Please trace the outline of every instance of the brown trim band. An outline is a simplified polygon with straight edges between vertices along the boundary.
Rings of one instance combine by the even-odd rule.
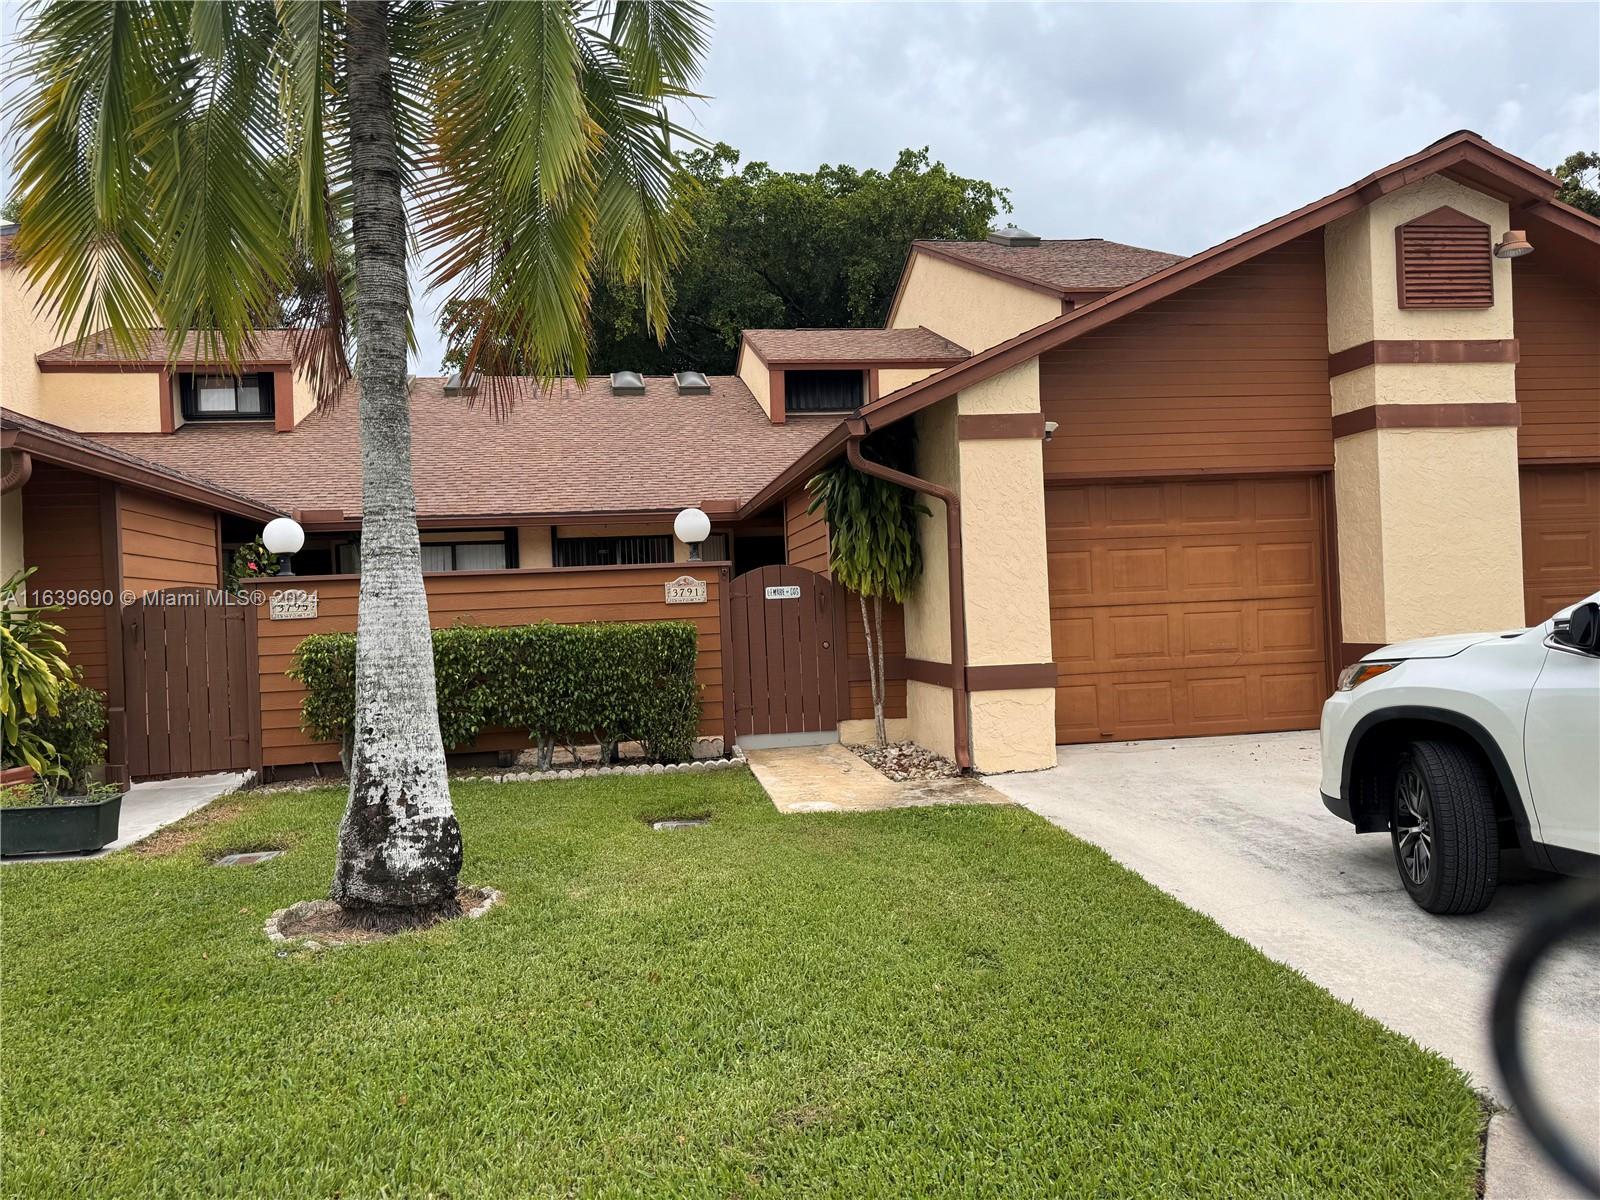
[[[1333,416],[1332,431],[1335,440],[1376,429],[1418,429],[1516,427],[1520,425],[1520,411],[1517,402],[1499,403],[1395,404],[1372,405]]]
[[[1040,688],[1054,688],[1057,683],[1057,669],[1054,663],[1019,664],[968,666],[966,670],[966,686],[968,691],[989,691]],[[949,664],[909,658],[904,659],[906,680],[942,687],[951,687],[954,668]]]
[[[958,416],[958,437],[960,441],[1011,439],[1041,440],[1045,433],[1045,418],[1040,413],[1017,413],[1013,414],[971,414]]]
[[[849,683],[861,683],[870,682],[870,665],[868,657],[864,655],[849,655],[847,666],[847,678]],[[884,658],[884,682],[904,681],[907,677],[907,660],[903,655],[887,654]]]
[[[1336,377],[1368,366],[1384,364],[1516,364],[1521,358],[1518,338],[1479,340],[1379,340],[1369,341],[1329,355],[1328,366],[1330,377]]]

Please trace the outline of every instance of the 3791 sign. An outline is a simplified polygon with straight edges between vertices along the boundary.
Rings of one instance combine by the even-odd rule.
[[[692,604],[705,603],[708,598],[708,587],[706,581],[697,579],[691,576],[683,575],[665,584],[665,602],[670,605],[675,604]]]

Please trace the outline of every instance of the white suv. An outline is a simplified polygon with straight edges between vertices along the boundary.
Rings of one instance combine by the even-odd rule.
[[[1478,912],[1490,903],[1496,886],[1500,848],[1517,845],[1532,866],[1568,874],[1600,874],[1600,592],[1538,626],[1518,631],[1426,638],[1384,647],[1345,669],[1322,712],[1322,801],[1361,833],[1389,830],[1400,879],[1415,902],[1432,913],[1455,914]]]

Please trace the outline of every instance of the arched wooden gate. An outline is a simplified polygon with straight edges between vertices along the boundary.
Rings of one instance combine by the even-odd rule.
[[[834,731],[848,712],[848,682],[844,594],[833,581],[810,570],[789,565],[771,565],[738,576],[730,586],[730,628],[735,725],[737,735],[763,735]]]

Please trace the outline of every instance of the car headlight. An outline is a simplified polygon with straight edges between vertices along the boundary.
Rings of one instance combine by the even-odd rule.
[[[1338,691],[1348,691],[1399,666],[1399,661],[1361,661],[1346,667],[1339,675],[1336,686]]]

